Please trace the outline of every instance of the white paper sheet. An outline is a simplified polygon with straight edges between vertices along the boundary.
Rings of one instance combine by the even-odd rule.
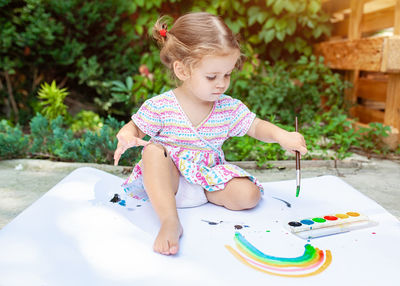
[[[400,268],[400,224],[398,220],[373,201],[363,195],[337,177],[326,176],[302,180],[300,198],[295,197],[295,181],[264,183],[265,195],[257,208],[245,211],[232,211],[210,204],[199,207],[178,210],[184,230],[180,243],[180,253],[175,256],[164,256],[152,252],[152,245],[159,229],[159,222],[149,202],[140,202],[128,208],[109,202],[114,193],[121,192],[120,185],[123,179],[92,168],[80,168],[70,174],[0,231],[0,285],[97,285],[183,285],[336,285],[398,285],[397,273]],[[293,257],[302,255],[306,241],[288,233],[284,226],[289,220],[350,211],[357,211],[378,222],[378,226],[311,240],[310,244],[323,250],[332,250],[332,263],[325,271],[312,277],[300,278],[277,277],[257,271],[241,263],[224,246],[234,246],[235,225],[248,226],[239,230],[252,244],[265,253],[281,257]],[[292,204],[290,208],[278,198]],[[213,225],[207,222],[219,223]]]

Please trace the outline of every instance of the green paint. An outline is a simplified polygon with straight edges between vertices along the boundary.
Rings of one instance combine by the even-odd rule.
[[[270,265],[281,265],[285,267],[303,267],[308,262],[317,260],[320,254],[314,247],[309,244],[305,244],[305,250],[302,256],[291,258],[281,257],[277,257],[266,254],[262,252],[256,248],[246,240],[242,234],[236,231],[234,239],[237,245],[240,245],[243,252],[251,258],[255,259],[263,263]]]
[[[326,221],[326,220],[322,218],[317,218],[319,217],[311,219],[315,222],[320,223],[322,223]]]
[[[296,197],[300,196],[299,195],[300,190],[300,186],[297,186],[296,193]]]
[[[266,230],[266,232],[270,232],[270,230]]]

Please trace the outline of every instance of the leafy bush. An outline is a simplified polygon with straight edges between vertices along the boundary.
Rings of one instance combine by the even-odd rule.
[[[0,121],[0,159],[7,159],[24,157],[43,158],[57,160],[81,162],[104,163],[113,164],[113,155],[117,145],[117,140],[115,135],[124,123],[117,120],[111,117],[107,118],[103,126],[97,131],[87,131],[83,133],[78,138],[71,130],[66,128],[63,117],[59,116],[56,119],[48,121],[42,114],[37,114],[30,122],[31,131],[30,135],[25,135],[19,126],[12,127],[4,120]],[[139,160],[140,156],[141,148],[133,148],[125,152],[120,160],[120,164],[125,165],[131,165]]]
[[[137,110],[144,101],[158,94],[165,92],[173,87],[170,81],[170,76],[163,67],[158,56],[158,51],[152,50],[152,52],[144,54],[141,60],[141,64],[139,68],[139,74],[126,77],[125,81],[111,81],[111,98],[103,104],[106,108],[112,110],[112,113],[122,115],[131,114],[137,111]],[[119,110],[114,107],[109,108],[116,103],[119,104]]]
[[[79,113],[74,116],[71,120],[70,127],[72,131],[76,133],[79,132],[83,132],[87,130],[96,131],[103,127],[104,123],[103,121],[104,121],[99,115],[92,111],[86,110],[81,110]]]
[[[243,137],[235,137],[228,140],[223,146],[225,156],[228,161],[256,161],[260,167],[264,165],[267,161],[282,160],[288,159],[288,157],[285,153],[285,150],[282,149],[279,144],[267,144],[259,141],[249,136]]]
[[[245,0],[243,1],[191,1],[193,10],[207,11],[222,16],[227,24],[235,33],[239,33],[255,53],[262,55],[264,60],[276,61],[283,58],[286,60],[296,59],[299,55],[311,56],[312,51],[311,43],[325,36],[330,36],[331,26],[329,22],[329,15],[323,12],[320,0],[273,0],[255,1]]]
[[[2,156],[23,156],[28,153],[32,156],[68,160],[99,162],[109,162],[116,143],[114,136],[121,123],[115,119],[102,120],[110,114],[120,120],[135,112],[146,99],[173,87],[174,83],[165,71],[160,62],[158,49],[148,36],[154,21],[161,15],[167,14],[176,17],[190,11],[207,11],[221,16],[231,29],[243,38],[243,50],[249,59],[242,71],[233,74],[231,89],[228,93],[242,100],[261,118],[270,120],[288,129],[293,129],[294,116],[298,116],[310,149],[321,152],[323,157],[329,149],[337,150],[336,158],[347,157],[355,146],[371,152],[386,152],[378,138],[387,131],[382,125],[371,125],[369,129],[355,131],[349,128],[349,121],[343,113],[343,91],[347,84],[342,82],[339,76],[324,66],[321,60],[311,56],[312,44],[330,34],[329,18],[321,9],[321,0],[257,0],[253,1],[167,0],[146,1],[142,0],[72,0],[68,1],[44,0],[2,0],[0,4],[0,110],[6,111],[0,117],[27,126],[30,122],[31,136],[23,135],[21,127],[12,127],[3,122],[0,133]],[[248,137],[230,139],[224,147],[227,152],[227,158],[233,160],[258,160],[259,164],[266,160],[283,159],[287,156],[277,144],[263,144]],[[92,105],[90,109],[95,111],[82,110],[73,118],[64,107],[65,91],[56,90],[50,86],[42,85],[47,103],[41,102],[36,95],[41,82],[56,82],[68,87],[69,99]],[[139,157],[139,149],[131,149],[127,154],[126,164]],[[42,109],[46,117],[33,115]]]
[[[77,139],[71,129],[65,129],[64,120],[60,115],[55,120],[49,121],[38,113],[31,121],[31,136],[30,134],[31,146],[30,151],[34,157],[42,157],[70,161],[82,162],[105,163],[111,164],[113,161],[113,155],[117,145],[117,140],[115,136],[118,131],[122,126],[124,122],[119,122],[115,119],[111,117],[107,118],[103,126],[97,131],[86,131]],[[131,149],[121,157],[121,164],[130,164],[138,160],[140,149]]]
[[[132,45],[132,41],[137,41],[141,36],[136,33],[130,17],[138,8],[129,1],[119,0],[91,0],[87,1],[75,0],[68,1],[17,0],[15,1],[0,1],[0,71],[3,76],[0,80],[6,80],[8,86],[7,90],[0,91],[0,104],[9,109],[7,102],[13,98],[17,105],[10,113],[14,119],[22,121],[21,112],[30,116],[36,100],[35,95],[38,84],[44,80],[50,81],[54,79],[58,82],[68,82],[74,96],[85,98],[89,101],[97,97],[101,99],[110,95],[108,81],[126,76],[137,71],[140,55],[143,48],[143,44]]]
[[[343,111],[336,107],[321,114],[316,115],[313,122],[304,124],[300,127],[299,131],[304,135],[309,153],[302,157],[305,159],[343,159],[350,156],[355,151],[361,150],[366,153],[382,154],[383,155],[388,154],[389,151],[383,143],[382,138],[388,136],[389,128],[379,123],[370,123],[368,127],[358,129],[352,128],[352,122]],[[255,160],[259,166],[265,166],[265,162],[269,160],[284,160],[290,158],[294,159],[294,156],[285,152],[278,144],[267,144],[256,140],[250,137],[246,136],[229,139],[224,145],[223,148],[226,153],[226,159],[235,161],[250,160]],[[268,120],[288,131],[294,131],[293,125],[284,125],[277,123],[273,116]],[[327,151],[334,151],[333,155],[330,153]]]
[[[390,126],[384,126],[383,124],[374,122],[369,124],[369,128],[360,128],[359,132],[363,138],[359,142],[359,146],[364,150],[378,154],[385,154],[389,152],[388,147],[383,143],[382,138],[387,137],[390,131]]]
[[[330,27],[327,16],[321,9],[320,0],[215,1],[159,0],[154,1],[132,0],[73,0],[67,1],[45,0],[0,0],[0,108],[6,110],[7,119],[26,125],[37,110],[36,91],[41,82],[55,80],[63,85],[68,84],[71,97],[82,102],[96,103],[100,113],[104,116],[110,114],[121,118],[138,107],[134,105],[140,102],[139,98],[149,97],[173,85],[159,63],[158,51],[148,35],[153,24],[160,15],[168,14],[176,17],[190,11],[207,11],[221,16],[235,33],[239,33],[247,44],[243,47],[248,55],[259,54],[265,60],[275,61],[284,58],[289,61],[301,55],[311,55],[311,43],[329,33]],[[131,76],[134,84],[140,85],[139,89],[134,88],[130,91],[137,99],[119,97],[115,91],[117,82],[123,82]],[[139,68],[144,63],[155,78],[150,79],[140,73]]]
[[[233,74],[230,93],[237,97],[247,104],[260,118],[266,119],[276,115],[276,121],[282,124],[292,126],[296,115],[301,119],[302,124],[312,122],[317,114],[321,113],[322,98],[327,100],[326,106],[332,107],[343,107],[343,91],[349,85],[341,80],[339,74],[334,73],[324,65],[322,57],[318,59],[314,56],[308,57],[303,56],[297,61],[293,65],[289,65],[285,62],[278,62],[273,66],[254,58],[245,64],[243,70]]]
[[[20,126],[13,127],[9,125],[9,123],[5,120],[0,120],[0,159],[6,159],[17,158],[26,156],[27,151],[28,147],[28,138],[24,135]]]

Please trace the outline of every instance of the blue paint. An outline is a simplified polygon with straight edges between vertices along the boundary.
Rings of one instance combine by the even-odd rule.
[[[315,223],[311,220],[305,219],[300,221],[301,223],[307,225],[311,225]]]
[[[125,208],[126,204],[125,200],[121,200],[119,203],[119,205],[124,206]]]

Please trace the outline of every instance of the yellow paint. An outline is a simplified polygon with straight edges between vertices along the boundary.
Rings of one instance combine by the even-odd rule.
[[[345,219],[349,217],[349,215],[345,214],[335,214],[335,216],[341,219]]]

